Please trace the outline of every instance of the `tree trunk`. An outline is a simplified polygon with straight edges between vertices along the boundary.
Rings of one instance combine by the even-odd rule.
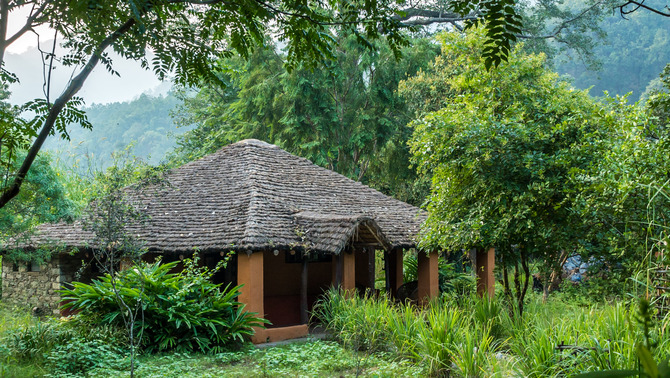
[[[7,39],[8,18],[9,12],[9,0],[0,0],[0,68],[2,68],[4,61],[4,57],[5,51],[8,46],[6,39]]]
[[[552,268],[550,274],[544,280],[543,300],[545,303],[548,298],[549,293],[558,290],[561,280],[561,276],[562,270],[569,256],[568,252],[566,250],[562,250],[559,256],[557,263],[552,265]]]

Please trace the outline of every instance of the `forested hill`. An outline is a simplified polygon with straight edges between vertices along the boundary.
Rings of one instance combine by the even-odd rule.
[[[156,96],[142,95],[137,99],[126,102],[118,102],[101,105],[95,104],[85,109],[89,120],[93,126],[92,132],[77,126],[69,128],[71,138],[70,142],[49,138],[45,147],[55,152],[62,161],[71,164],[77,160],[82,161],[89,160],[97,167],[109,165],[112,152],[124,150],[129,144],[133,143],[132,153],[136,156],[140,157],[151,163],[158,163],[175,144],[175,139],[172,135],[176,135],[185,132],[187,128],[177,128],[170,116],[171,111],[180,101],[174,96],[169,94],[165,96]]]
[[[639,99],[651,81],[656,79],[665,66],[670,60],[670,20],[652,13],[639,11],[629,15],[624,19],[618,14],[602,21],[601,26],[607,34],[604,43],[599,44],[593,52],[593,56],[602,63],[602,69],[598,71],[589,71],[579,58],[568,56],[569,61],[557,62],[556,68],[559,73],[572,76],[576,87],[584,89],[593,86],[589,94],[600,97],[606,89],[611,95],[623,95],[632,91],[631,103]]]

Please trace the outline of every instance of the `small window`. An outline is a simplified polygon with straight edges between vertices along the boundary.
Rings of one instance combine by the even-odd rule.
[[[15,262],[13,263],[12,264],[12,270],[13,272],[17,272],[19,271],[19,267],[17,263]]]
[[[39,264],[34,261],[32,261],[28,266],[28,271],[33,272],[39,272],[41,269],[40,264]]]

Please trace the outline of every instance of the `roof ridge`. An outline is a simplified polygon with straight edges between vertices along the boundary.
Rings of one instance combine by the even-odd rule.
[[[266,201],[261,200],[261,187],[257,172],[258,170],[263,168],[261,164],[252,157],[257,157],[262,152],[262,148],[275,148],[279,151],[283,151],[276,146],[256,139],[245,139],[230,146],[239,146],[243,148],[243,155],[247,163],[244,168],[244,179],[249,188],[249,200],[247,204],[245,227],[243,237],[243,243],[253,245],[256,241],[251,239],[258,234],[257,231],[258,224],[257,219],[258,214],[262,214],[261,209],[267,206]]]

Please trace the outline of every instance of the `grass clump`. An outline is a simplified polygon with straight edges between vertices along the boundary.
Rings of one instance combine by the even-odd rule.
[[[331,290],[317,306],[315,313],[332,333],[346,346],[396,354],[406,360],[426,367],[429,374],[471,377],[492,376],[557,377],[610,369],[634,369],[637,365],[636,346],[643,337],[634,320],[635,306],[630,304],[597,304],[587,308],[569,304],[559,300],[542,301],[539,295],[530,296],[523,318],[510,311],[502,299],[482,299],[472,296],[456,300],[445,297],[419,308],[404,304],[397,304],[384,297],[375,298],[367,297],[361,298]],[[653,357],[662,360],[669,353],[670,337],[662,330],[654,336],[659,346],[653,350]],[[578,348],[561,350],[558,345],[570,345]],[[376,340],[366,340],[372,334]]]

